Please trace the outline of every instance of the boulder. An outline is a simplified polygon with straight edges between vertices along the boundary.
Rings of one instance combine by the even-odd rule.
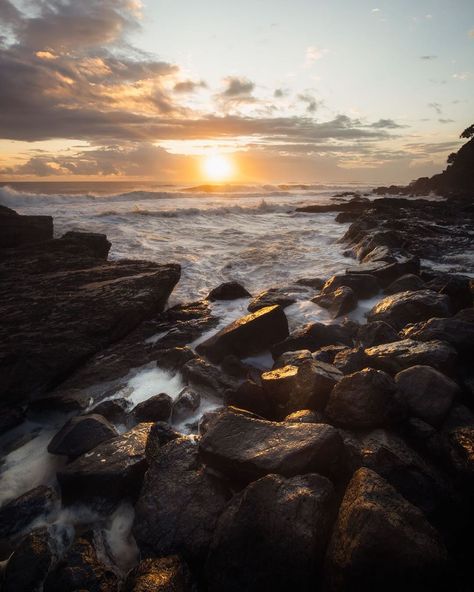
[[[218,519],[229,497],[227,492],[216,478],[207,473],[199,460],[197,444],[191,438],[179,438],[163,446],[151,464],[146,476],[140,496],[136,505],[133,533],[143,556],[166,556],[172,554],[179,554],[192,564],[204,560]]]
[[[382,426],[394,422],[399,416],[399,411],[395,396],[396,387],[393,379],[384,372],[368,368],[344,377],[337,383],[331,393],[324,413],[335,423],[340,426],[364,429]]]
[[[241,298],[250,298],[251,294],[239,283],[235,281],[229,281],[221,284],[212,290],[208,295],[206,299],[211,301],[224,300],[233,300]]]
[[[394,281],[385,288],[385,294],[394,294],[400,292],[411,291],[424,290],[428,288],[425,283],[419,276],[412,274],[405,274]]]
[[[187,566],[183,560],[177,555],[173,555],[167,557],[144,559],[128,574],[124,585],[123,592],[193,592],[195,588],[192,582],[191,575]]]
[[[333,364],[335,359],[336,355],[345,350],[350,348],[346,346],[338,345],[333,345],[329,346],[325,346],[319,349],[312,353],[312,359],[330,364]]]
[[[337,431],[327,424],[276,423],[247,417],[229,410],[216,418],[202,438],[199,446],[201,455],[205,463],[234,481],[249,482],[267,474],[274,473],[289,477],[310,472],[317,472],[330,477],[338,473],[343,452],[342,441]]]
[[[368,321],[384,321],[396,329],[400,330],[409,323],[414,323],[427,320],[433,317],[446,317],[450,316],[449,300],[447,296],[439,294],[430,290],[420,290],[415,292],[402,292],[388,296],[375,305],[367,315]]]
[[[473,307],[473,294],[471,290],[471,278],[466,276],[454,274],[440,273],[435,273],[427,282],[428,288],[437,292],[448,296],[450,300],[452,312],[457,312],[465,308]]]
[[[157,366],[174,372],[180,369],[188,362],[198,357],[190,347],[185,346],[183,347],[176,347],[165,349],[160,349],[157,361]]]
[[[275,402],[267,391],[260,385],[250,380],[246,380],[235,389],[226,391],[224,401],[226,405],[246,410],[268,419],[274,419],[276,416],[276,406]]]
[[[228,389],[234,388],[239,381],[225,374],[221,369],[214,365],[209,363],[202,358],[197,357],[185,363],[181,370],[182,376],[185,382],[195,388],[202,389],[222,398],[224,392]]]
[[[420,262],[418,257],[408,255],[405,257],[398,257],[396,262],[391,263],[381,260],[366,262],[346,269],[346,273],[351,274],[366,274],[375,276],[380,285],[384,288],[403,275],[408,274],[418,274],[420,270]]]
[[[299,366],[313,360],[313,354],[308,350],[299,350],[295,351],[289,351],[282,354],[276,359],[273,365],[273,370],[289,365],[295,366]]]
[[[194,414],[200,406],[201,402],[201,395],[186,386],[179,394],[173,404],[172,413],[173,422],[180,421]]]
[[[55,435],[48,445],[47,449],[49,453],[59,455],[64,455],[70,458],[75,458],[91,450],[101,443],[114,437],[117,436],[117,431],[113,425],[101,415],[95,414],[72,417]]]
[[[63,235],[60,240],[68,244],[67,248],[71,249],[71,244],[73,245],[71,250],[82,251],[88,251],[91,256],[98,259],[107,260],[110,249],[112,245],[105,234],[89,232],[69,231]]]
[[[334,275],[325,283],[322,289],[322,294],[327,294],[333,292],[341,287],[348,287],[352,289],[357,298],[362,299],[369,298],[377,294],[381,290],[376,277],[368,274],[349,274],[347,273],[342,275]]]
[[[103,401],[91,409],[91,413],[105,417],[110,422],[117,424],[126,424],[128,420],[129,416],[128,412],[131,406],[131,402],[124,398],[117,398]]]
[[[456,350],[446,342],[435,340],[423,342],[410,339],[405,339],[393,343],[389,343],[365,349],[365,354],[369,357],[372,366],[393,374],[415,365],[428,365],[441,371],[449,374],[453,369],[456,358]]]
[[[205,571],[208,591],[213,592],[240,592],[244,590],[250,592],[295,590],[308,591],[318,589],[318,582],[321,577],[321,566],[334,512],[334,491],[330,480],[315,474],[309,474],[286,479],[277,475],[268,475],[254,482],[232,499],[221,516],[212,540]]]
[[[137,495],[147,466],[145,455],[145,447],[151,424],[141,423],[126,433],[101,443],[91,451],[79,457],[58,472],[57,477],[61,488],[63,501],[67,503],[79,501],[107,499],[115,502],[124,497],[133,497]]]
[[[0,435],[2,435],[6,432],[12,429],[23,422],[25,418],[25,413],[23,407],[5,408],[0,408]]]
[[[307,409],[296,411],[290,414],[284,418],[284,422],[297,423],[325,423],[324,417],[322,413],[318,411]]]
[[[383,321],[375,321],[373,322],[369,322],[361,326],[357,334],[357,339],[361,344],[365,348],[371,347],[385,343],[390,343],[398,340],[399,338],[398,334],[393,327],[392,327],[387,323]]]
[[[148,422],[167,421],[170,419],[172,411],[173,401],[171,397],[165,393],[161,393],[151,397],[135,406],[132,412],[137,422]]]
[[[331,292],[326,292],[311,299],[311,301],[328,310],[332,317],[335,318],[349,313],[357,307],[357,299],[354,292],[350,287],[342,286]]]
[[[283,309],[297,301],[294,296],[288,294],[288,290],[283,288],[271,288],[259,294],[251,300],[248,306],[248,312],[255,312],[265,307],[278,305]]]
[[[405,327],[401,333],[402,337],[425,342],[435,340],[440,340],[449,343],[461,353],[474,353],[474,322],[467,321],[458,317],[452,317],[450,318],[432,318],[427,321]]]
[[[412,505],[381,477],[369,469],[362,468],[355,473],[348,486],[340,508],[327,553],[327,589],[331,591],[382,590],[396,592],[400,590],[441,591],[451,589],[446,579],[447,569],[447,553],[438,533],[427,521],[422,512]]]
[[[370,361],[363,348],[357,347],[351,349],[347,348],[337,353],[334,359],[334,365],[342,374],[350,374],[362,370],[370,365]]]
[[[182,433],[178,432],[165,422],[154,422],[150,430],[146,443],[145,453],[148,464],[150,464],[157,456],[161,448],[170,441],[183,437]]]
[[[301,278],[296,281],[296,284],[312,288],[316,290],[321,290],[325,283],[325,280],[321,278]]]
[[[308,350],[313,352],[325,346],[334,345],[341,345],[352,346],[353,342],[353,332],[351,327],[343,324],[336,324],[310,323],[293,331],[288,337],[274,345],[271,349],[274,360],[284,353],[289,351]]]
[[[11,248],[51,240],[53,237],[53,218],[50,216],[38,216],[20,215],[13,210],[2,206],[0,210],[0,248]]]
[[[285,314],[280,306],[270,306],[261,309],[256,312],[241,318],[232,323],[204,342],[197,346],[196,350],[214,363],[220,362],[226,355],[233,354],[239,357],[246,357],[267,349],[272,345],[288,337],[288,324]]]
[[[30,490],[18,497],[9,501],[0,508],[0,539],[4,539],[12,536],[22,531],[32,522],[38,518],[52,512],[59,504],[58,496],[55,489],[41,485]]]
[[[395,377],[397,388],[397,396],[406,408],[409,414],[419,418],[436,427],[441,424],[450,408],[454,398],[459,391],[458,385],[452,380],[430,366],[416,365],[399,372]]]

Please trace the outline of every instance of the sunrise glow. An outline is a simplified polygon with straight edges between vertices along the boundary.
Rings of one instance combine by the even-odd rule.
[[[235,173],[235,167],[233,162],[230,157],[218,154],[212,154],[204,158],[202,165],[203,172],[206,178],[207,179],[213,181],[223,181],[231,179]]]

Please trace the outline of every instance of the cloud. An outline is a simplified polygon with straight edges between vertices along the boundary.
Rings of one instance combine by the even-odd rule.
[[[471,73],[467,71],[462,72],[453,74],[453,78],[464,81],[470,79],[471,77]]]
[[[188,80],[177,82],[174,86],[174,92],[179,93],[192,93],[198,90],[203,88],[207,88],[207,84],[202,80],[198,81]]]
[[[322,58],[325,54],[329,53],[327,49],[322,49],[315,46],[310,46],[306,48],[305,59],[305,67],[309,67],[316,61]]]
[[[439,117],[438,122],[442,124],[447,124],[452,123],[455,121],[452,119],[448,119],[440,118]]]
[[[242,77],[229,76],[225,79],[226,89],[220,95],[226,98],[232,99],[236,98],[239,99],[243,97],[249,97],[253,91],[255,87],[255,83],[246,78]]]
[[[428,103],[428,107],[432,109],[439,115],[443,114],[442,113],[442,105],[436,102],[431,102],[433,103]]]
[[[419,57],[421,58],[419,59],[423,60],[427,60],[425,61],[433,60],[437,59],[438,56],[434,55],[423,55]]]
[[[288,89],[278,88],[276,89],[275,89],[273,94],[274,98],[283,98],[289,95],[289,91]]]
[[[373,13],[376,13],[381,12],[381,9],[379,8],[374,8],[370,11]]]
[[[314,96],[308,93],[303,93],[305,94],[299,94],[297,98],[300,102],[306,103],[306,111],[309,113],[315,113],[320,105],[319,101],[316,100]]]
[[[398,124],[393,120],[391,119],[379,119],[379,120],[371,124],[370,123],[370,127],[378,129],[400,129],[406,126]]]

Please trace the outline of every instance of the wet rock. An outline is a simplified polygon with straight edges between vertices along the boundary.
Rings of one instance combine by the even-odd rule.
[[[286,479],[276,475],[268,475],[251,484],[242,492],[232,499],[219,520],[212,542],[206,566],[208,591],[250,592],[294,590],[303,591],[313,590],[320,577],[321,566],[334,512],[334,491],[330,481],[318,475],[310,474]]]
[[[166,349],[161,349],[158,354],[157,365],[158,367],[173,371],[176,371],[180,369],[189,361],[197,358],[197,356],[190,347],[185,346],[183,347],[177,347]]]
[[[134,497],[138,493],[147,465],[145,455],[145,447],[151,424],[141,424],[122,435],[118,436],[100,444],[91,451],[79,457],[59,471],[57,475],[61,489],[63,501],[67,503],[78,501],[85,502],[103,498],[113,501],[117,501],[124,497]]]
[[[321,290],[325,283],[325,280],[321,278],[301,278],[296,281],[296,284],[312,288],[316,290]]]
[[[172,412],[173,421],[180,421],[194,414],[201,404],[201,395],[198,393],[188,388],[184,388],[173,403]]]
[[[433,317],[446,317],[450,316],[449,300],[447,296],[441,295],[429,290],[420,290],[415,292],[402,292],[386,297],[373,307],[367,316],[369,321],[384,321],[396,329],[400,330],[409,323],[414,323],[427,320]]]
[[[269,394],[264,390],[262,386],[250,380],[246,380],[235,389],[226,391],[224,399],[226,405],[235,407],[246,410],[268,419],[274,419],[276,415],[276,405]]]
[[[208,295],[206,299],[211,301],[222,300],[233,300],[241,298],[250,298],[251,295],[242,285],[235,281],[227,282],[221,284],[212,290]]]
[[[89,592],[117,592],[118,582],[117,576],[114,573],[101,563],[93,546],[86,538],[78,538],[57,565],[55,569],[48,575],[44,587],[44,592],[58,592],[87,590]]]
[[[378,427],[391,423],[400,417],[395,398],[395,382],[389,375],[384,372],[370,368],[367,368],[344,377],[337,383],[331,393],[325,412],[328,417],[338,425],[360,429]]]
[[[248,306],[248,312],[255,312],[263,308],[278,305],[283,309],[297,301],[293,296],[288,294],[288,290],[283,288],[272,288],[261,293],[252,299]]]
[[[149,464],[156,458],[161,448],[170,441],[183,437],[183,434],[172,428],[168,423],[162,421],[153,423],[147,438],[145,450],[146,459]]]
[[[34,413],[38,412],[42,413],[47,412],[62,412],[66,413],[73,412],[82,412],[87,410],[91,403],[91,397],[83,391],[78,389],[68,389],[44,395],[30,401],[28,405],[28,410]]]
[[[377,262],[396,263],[396,258],[391,248],[386,246],[379,246],[376,247],[364,256],[361,261],[362,263]]]
[[[28,491],[22,495],[4,504],[0,509],[0,539],[4,539],[12,536],[23,530],[32,522],[36,519],[44,515],[51,513],[59,503],[57,494],[54,489],[41,485]]]
[[[209,411],[203,414],[200,419],[198,425],[198,432],[200,436],[204,435],[208,430],[212,422],[221,414],[227,409],[224,407],[219,407],[219,408]]]
[[[283,412],[283,416],[294,410],[309,408],[320,409],[324,408],[328,397],[335,384],[342,378],[342,373],[332,365],[310,359],[296,366],[288,365],[262,374],[261,378],[263,388],[268,395],[280,408]]]
[[[366,348],[371,347],[385,343],[390,343],[398,340],[400,338],[394,328],[384,321],[373,321],[361,326],[358,332],[357,337],[358,341]]]
[[[202,561],[205,557],[218,519],[228,499],[228,494],[222,486],[214,477],[207,473],[199,461],[197,444],[189,438],[181,438],[168,443],[160,451],[147,472],[141,493],[136,505],[133,533],[143,556],[163,556],[178,553],[191,563]]]
[[[67,248],[76,250],[77,251],[88,251],[91,257],[106,260],[112,245],[108,240],[105,234],[89,232],[68,231],[59,240],[69,244]]]
[[[245,378],[254,371],[256,371],[256,369],[249,365],[242,362],[237,356],[233,355],[229,355],[224,358],[221,363],[221,368],[223,372],[235,378]]]
[[[273,369],[281,368],[288,365],[299,366],[313,359],[312,353],[308,350],[298,350],[296,351],[292,351],[286,352],[279,356],[275,361],[272,368]]]
[[[319,361],[324,362],[329,364],[333,364],[336,356],[341,352],[349,348],[346,346],[325,346],[312,353],[313,359]]]
[[[411,291],[424,290],[428,288],[425,283],[419,276],[412,274],[405,274],[390,284],[385,289],[385,294],[394,294],[400,292]]]
[[[13,428],[22,423],[25,417],[25,413],[22,407],[16,407],[14,408],[0,408],[0,435],[1,435]]]
[[[395,377],[399,399],[405,405],[409,414],[419,418],[434,426],[439,426],[442,422],[450,408],[454,398],[459,391],[458,385],[453,381],[440,372],[429,366],[416,365],[399,372]]]
[[[193,592],[194,588],[189,569],[182,559],[176,555],[166,557],[147,559],[142,560],[128,575],[122,592]]]
[[[197,346],[196,350],[202,355],[206,356],[211,362],[218,363],[227,355],[233,354],[239,357],[245,357],[265,350],[275,343],[284,339],[288,336],[288,324],[285,314],[280,306],[271,306],[260,309],[256,312],[243,317],[232,323],[204,342]]]
[[[182,375],[185,382],[193,387],[205,389],[218,396],[222,397],[224,392],[228,389],[232,389],[238,384],[237,380],[225,374],[217,367],[205,361],[204,359],[198,357],[191,360],[184,365],[181,370]]]
[[[425,322],[418,323],[405,327],[401,333],[402,337],[425,342],[435,340],[440,340],[448,343],[455,347],[461,353],[472,353],[474,350],[474,323],[455,317],[449,318],[432,318]]]
[[[337,353],[334,359],[334,365],[338,370],[344,374],[350,374],[362,370],[370,365],[370,360],[363,349],[364,348],[345,348],[345,349]]]
[[[101,443],[118,435],[114,426],[107,420],[103,417],[97,414],[72,417],[57,433],[48,445],[47,449],[49,453],[59,455],[64,455],[70,458],[75,458],[91,450]]]
[[[119,424],[126,424],[128,419],[128,412],[131,406],[129,400],[122,398],[113,399],[104,401],[95,406],[91,411],[92,413],[101,415],[111,422]]]
[[[47,241],[53,238],[53,218],[50,216],[36,216],[20,215],[16,212],[2,205],[0,212],[0,248],[10,248]]]
[[[354,292],[350,287],[342,286],[331,292],[326,292],[311,299],[311,301],[328,310],[332,317],[335,318],[349,313],[357,307],[357,299]]]
[[[330,476],[338,473],[343,451],[342,441],[337,431],[329,425],[319,424],[278,423],[250,418],[229,410],[221,415],[213,422],[200,441],[200,453],[205,463],[233,480],[248,482],[270,473],[276,473],[288,477],[310,472],[316,472]]]
[[[353,342],[353,332],[350,327],[339,324],[310,323],[294,331],[285,339],[271,347],[272,354],[275,359],[284,353],[289,351],[306,350],[313,352],[325,346],[332,345],[341,345],[352,346]]]
[[[324,417],[322,413],[318,411],[307,409],[302,409],[304,410],[299,410],[287,415],[284,419],[285,422],[296,423],[325,423]]]
[[[171,416],[173,404],[172,398],[164,392],[151,397],[135,406],[133,410],[133,414],[137,422],[145,422],[168,421]]]
[[[422,342],[411,339],[405,339],[392,343],[385,344],[366,349],[365,353],[370,358],[372,366],[393,374],[415,365],[427,365],[448,374],[452,371],[456,358],[456,352],[454,348],[445,342],[437,340]]]
[[[325,283],[321,294],[327,294],[333,292],[341,287],[348,287],[352,289],[357,298],[362,299],[369,298],[375,295],[381,290],[378,281],[374,276],[367,274],[346,274],[340,275],[334,275]]]
[[[341,505],[327,554],[327,586],[330,591],[365,590],[385,590],[393,592],[403,589],[420,591],[445,590],[450,588],[446,579],[447,565],[447,554],[439,536],[420,511],[403,498],[391,485],[373,471],[364,468],[357,471],[350,482]]]
[[[403,275],[408,274],[418,274],[420,270],[420,263],[418,257],[410,256],[398,257],[396,262],[387,264],[385,261],[373,261],[359,264],[358,266],[347,268],[345,273],[354,274],[367,274],[375,276],[381,286],[384,288]]]
[[[437,273],[426,282],[429,289],[448,296],[450,300],[452,312],[457,312],[465,308],[473,307],[473,295],[470,284],[471,278],[461,275]]]

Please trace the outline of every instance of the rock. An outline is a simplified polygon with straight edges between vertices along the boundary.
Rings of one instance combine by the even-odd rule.
[[[343,377],[342,373],[332,365],[310,359],[297,366],[289,365],[267,372],[263,373],[261,377],[263,389],[283,412],[283,416],[292,411],[309,408],[320,409],[324,408],[328,397],[335,384]]]
[[[0,248],[10,248],[47,241],[53,238],[53,218],[50,216],[38,216],[20,215],[13,210],[2,206],[0,210]]]
[[[321,278],[301,278],[296,281],[296,284],[312,288],[316,290],[321,290],[325,283],[325,282],[326,281]]]
[[[452,346],[445,342],[437,340],[422,342],[411,339],[405,339],[392,343],[385,344],[366,349],[365,353],[370,358],[372,366],[393,374],[415,365],[428,365],[444,373],[451,373],[456,359],[456,352]]]
[[[402,292],[386,297],[373,307],[367,315],[368,321],[384,321],[396,329],[400,330],[409,323],[414,323],[427,320],[433,317],[445,317],[450,316],[449,300],[447,296],[438,294],[429,290],[420,290],[415,292]]]
[[[375,276],[380,285],[384,288],[403,275],[408,274],[418,274],[420,270],[420,265],[419,258],[414,256],[408,256],[406,257],[398,257],[396,262],[387,264],[385,261],[373,261],[359,264],[358,266],[351,267],[346,269],[346,273],[351,274],[366,274]]]
[[[274,370],[289,365],[295,366],[299,366],[309,361],[313,361],[313,354],[308,350],[299,350],[295,351],[289,351],[284,353],[277,358],[274,363],[272,369]]]
[[[391,592],[402,590],[439,591],[450,589],[446,582],[447,554],[439,536],[420,511],[403,498],[396,490],[374,471],[363,468],[356,472],[348,486],[342,502],[327,553],[327,589],[333,592],[354,590],[384,590]]]
[[[329,364],[333,364],[335,359],[336,355],[345,350],[348,349],[347,346],[341,346],[333,345],[331,346],[326,346],[319,349],[312,353],[312,358],[315,360],[327,363]]]
[[[25,418],[25,414],[23,408],[19,407],[13,408],[0,408],[0,435],[2,435],[6,432],[12,429],[23,422]]]
[[[114,426],[102,416],[95,414],[72,417],[55,435],[48,445],[47,449],[49,453],[59,455],[64,455],[70,458],[75,458],[91,450],[101,443],[118,435]]]
[[[440,425],[448,412],[454,398],[459,391],[458,385],[453,381],[440,372],[429,366],[416,365],[399,372],[395,377],[398,393],[398,397],[406,407],[410,415],[417,417],[436,427]]]
[[[138,494],[147,465],[145,455],[145,447],[151,424],[139,424],[134,428],[124,434],[102,443],[91,451],[79,457],[58,472],[57,477],[61,488],[63,501],[68,503],[80,500],[83,504],[88,500],[95,500],[104,498],[115,502],[126,496],[132,498]]]
[[[181,555],[192,564],[204,560],[218,519],[228,499],[228,495],[221,483],[205,471],[199,460],[198,447],[194,441],[188,438],[180,438],[165,445],[151,464],[146,476],[140,496],[136,505],[133,533],[143,556],[164,556],[177,553]]]
[[[297,423],[325,423],[324,418],[322,413],[318,411],[306,409],[296,411],[290,414],[284,418],[284,422]]]
[[[256,312],[243,317],[232,323],[204,342],[197,346],[196,350],[202,355],[206,356],[211,362],[218,363],[227,355],[233,354],[239,357],[245,357],[262,351],[288,336],[288,324],[285,314],[280,306],[271,306],[260,309]]]
[[[274,419],[276,416],[276,406],[269,393],[264,390],[262,386],[250,380],[246,380],[235,389],[226,391],[224,401],[226,405],[235,407],[246,410],[268,419]]]
[[[251,295],[242,285],[235,281],[229,281],[221,284],[212,290],[208,295],[206,299],[211,301],[222,300],[233,300],[241,298],[251,298]]]
[[[379,246],[376,247],[364,256],[361,261],[363,263],[375,262],[396,263],[396,259],[391,248],[387,246]]]
[[[270,473],[276,473],[288,477],[310,472],[316,472],[329,476],[337,475],[343,451],[342,441],[337,431],[329,425],[319,424],[278,423],[250,418],[229,410],[216,418],[202,438],[199,446],[201,456],[206,464],[233,480],[248,482]]]
[[[28,405],[28,410],[34,412],[46,413],[53,412],[67,413],[76,412],[83,412],[87,410],[91,404],[92,400],[90,396],[83,391],[78,389],[68,389],[41,396],[30,401]]]
[[[424,290],[428,288],[425,283],[419,276],[412,274],[405,274],[394,281],[385,288],[385,294],[394,294],[400,292],[411,291]]]
[[[173,440],[183,437],[183,434],[173,429],[167,422],[154,422],[147,437],[145,452],[146,458],[149,465],[157,456],[162,446]]]
[[[204,359],[198,357],[186,363],[181,369],[181,373],[185,382],[193,387],[206,390],[218,396],[222,397],[224,392],[228,389],[235,388],[238,381],[225,374],[217,367],[205,361]]]
[[[342,374],[350,374],[362,370],[370,365],[370,360],[363,349],[364,348],[345,348],[345,349],[337,353],[334,359],[334,365]]]
[[[474,322],[467,321],[454,317],[449,318],[432,318],[425,322],[418,323],[405,327],[401,333],[402,337],[424,342],[435,340],[440,340],[449,343],[461,353],[472,353],[474,350]]]
[[[142,560],[128,575],[122,592],[193,592],[194,588],[188,567],[180,557],[176,555],[166,557],[146,559]]]
[[[307,591],[316,589],[315,584],[320,578],[321,566],[334,512],[334,490],[330,481],[318,475],[310,474],[286,479],[276,475],[268,475],[251,484],[242,492],[232,499],[219,520],[211,545],[206,565],[207,589],[211,592],[225,591],[232,592],[250,591],[259,592],[266,590],[278,591],[289,590]]]
[[[50,570],[58,559],[58,550],[54,539],[47,528],[40,528],[32,531],[23,539],[10,558],[6,566],[3,586],[2,588],[3,592],[41,592],[43,589],[43,584]]]
[[[131,405],[127,399],[121,398],[117,398],[104,401],[95,406],[91,411],[93,414],[101,415],[111,422],[118,424],[126,424],[128,419],[128,411]]]
[[[60,240],[69,243],[76,243],[74,246],[75,250],[80,251],[89,251],[91,256],[100,259],[106,260],[111,247],[111,242],[107,240],[107,238],[105,234],[86,232],[69,231],[62,236]]]
[[[191,348],[186,346],[182,347],[177,347],[166,349],[160,349],[157,361],[157,366],[172,371],[176,371],[180,369],[189,361],[198,357]]]
[[[59,503],[58,497],[56,491],[52,488],[41,485],[30,490],[18,497],[4,504],[0,509],[0,539],[4,539],[12,536],[24,530],[31,522],[44,515],[51,513]]]
[[[248,312],[255,312],[263,308],[278,305],[283,309],[297,301],[296,299],[288,294],[288,291],[283,288],[272,288],[259,294],[251,300],[248,306]]]
[[[88,591],[89,592],[116,592],[118,587],[118,580],[116,575],[102,564],[99,559],[96,551],[91,543],[85,538],[78,538],[64,556],[53,571],[48,575],[44,587],[44,592]]]
[[[194,414],[201,404],[201,395],[198,393],[188,388],[184,388],[179,394],[177,398],[173,403],[172,414],[173,421],[180,421]]]
[[[349,313],[357,307],[357,299],[352,289],[342,285],[333,292],[326,292],[311,299],[311,301],[328,310],[332,317],[336,318],[342,315]]]
[[[315,351],[322,347],[330,345],[341,345],[352,346],[353,342],[352,331],[349,327],[339,324],[310,323],[294,331],[285,339],[271,347],[272,356],[276,359],[285,352],[303,350]]]
[[[361,299],[370,298],[375,295],[381,290],[378,281],[374,276],[367,274],[346,274],[340,275],[334,275],[325,283],[321,294],[327,294],[333,292],[341,287],[348,287],[352,289],[357,298]]]
[[[133,414],[137,422],[145,422],[168,421],[171,416],[173,404],[173,401],[171,397],[165,393],[161,393],[151,397],[135,406],[133,410]]]
[[[373,321],[361,326],[358,332],[357,337],[358,341],[366,348],[371,347],[385,343],[390,343],[398,340],[399,337],[396,331],[387,323],[383,321]]]
[[[471,278],[465,276],[452,274],[436,273],[427,283],[428,288],[437,292],[448,296],[450,300],[452,312],[457,312],[465,308],[473,307],[473,296],[470,284]]]
[[[344,377],[337,383],[331,393],[325,412],[328,417],[338,425],[360,429],[378,427],[391,423],[399,417],[399,414],[394,394],[396,389],[394,381],[389,375],[384,372],[370,368],[367,368]]]

